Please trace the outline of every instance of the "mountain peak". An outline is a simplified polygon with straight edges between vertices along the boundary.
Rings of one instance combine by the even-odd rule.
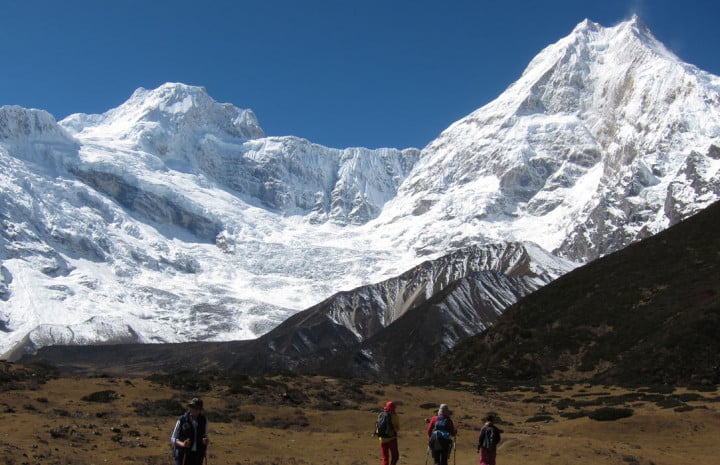
[[[708,155],[718,145],[717,136],[720,123],[714,76],[705,74],[699,79],[698,70],[681,62],[655,38],[637,15],[629,20],[608,28],[586,20],[577,25],[573,32],[542,50],[527,66],[521,78],[496,99],[452,125],[422,151],[421,161],[398,191],[409,200],[391,203],[381,217],[398,226],[407,220],[408,237],[417,238],[407,247],[430,251],[439,244],[425,241],[451,222],[478,225],[462,240],[514,238],[535,241],[545,248],[580,261],[602,255],[676,222],[682,205],[705,206],[717,197],[717,169]],[[546,228],[518,228],[517,216],[545,222]],[[680,174],[687,169],[704,172],[703,181],[689,181]],[[419,214],[437,218],[422,231],[415,230]],[[621,209],[607,208],[602,197],[614,196]],[[582,236],[592,237],[593,252],[580,244]],[[460,195],[430,197],[427,191],[464,193]],[[470,210],[461,206],[470,197],[481,207]],[[497,234],[502,223],[508,224],[508,231]],[[491,228],[477,218],[493,220]],[[487,186],[485,191],[477,190],[476,185]]]
[[[652,36],[650,29],[646,23],[636,14],[633,14],[629,21],[625,21],[626,26],[641,34],[648,34]]]
[[[63,125],[76,132],[93,131],[100,126],[105,134],[127,134],[131,127],[132,139],[141,140],[151,131],[156,138],[158,131],[164,133],[163,138],[203,131],[243,139],[254,139],[263,137],[264,133],[253,111],[248,109],[240,109],[229,103],[218,103],[209,95],[204,87],[168,82],[154,89],[137,88],[126,102],[102,115],[72,115],[62,121]]]
[[[591,19],[585,18],[582,22],[578,23],[574,29],[573,28],[573,33],[576,33],[584,31],[592,31],[596,32],[602,29],[601,25],[590,20]]]
[[[216,102],[207,94],[205,87],[192,86],[181,83],[172,83],[168,82],[155,89],[138,88],[126,103],[150,110],[158,110],[168,114],[181,114],[189,112],[193,108],[197,108],[204,109]]]
[[[630,43],[638,39],[642,45],[646,46],[663,55],[668,55],[675,59],[675,55],[668,51],[662,43],[656,39],[649,27],[637,14],[633,14],[630,19],[621,22],[612,27],[605,27],[588,19],[586,19],[576,25],[572,32],[565,39],[561,39],[560,43],[574,43],[581,37],[585,37],[579,42],[586,43],[601,41],[606,42],[613,41],[619,43]]]
[[[221,104],[214,100],[207,92],[205,87],[193,86],[181,83],[165,83],[157,88],[149,90],[142,88],[137,89],[130,98],[119,108],[135,114],[138,122],[147,121],[202,128],[217,126],[223,129],[230,135],[247,139],[262,138],[264,134],[252,110],[240,109],[229,103]]]
[[[640,44],[652,51],[659,56],[677,62],[682,61],[660,41],[654,35],[649,27],[636,13],[628,20],[621,23],[614,28],[609,28],[608,31],[614,31],[614,36],[617,41],[621,42],[626,39],[629,40],[638,40]]]

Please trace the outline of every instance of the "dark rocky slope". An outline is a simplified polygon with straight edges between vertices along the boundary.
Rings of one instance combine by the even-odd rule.
[[[419,372],[419,377],[436,382],[447,377],[484,383],[564,381],[623,384],[717,385],[720,381],[720,212],[720,203],[715,203],[705,210],[665,231],[573,271],[510,307],[489,331],[467,339],[433,364]]]

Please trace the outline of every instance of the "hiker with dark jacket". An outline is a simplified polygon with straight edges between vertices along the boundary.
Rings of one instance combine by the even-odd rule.
[[[448,465],[448,461],[453,447],[454,437],[458,434],[451,418],[452,413],[446,404],[441,404],[438,411],[437,415],[432,417],[428,425],[427,432],[429,440],[428,445],[433,457],[435,465]]]
[[[480,465],[496,465],[496,445],[500,442],[502,430],[494,425],[495,418],[493,414],[488,414],[481,420],[485,423],[481,429],[480,434],[478,439],[477,450],[481,455],[480,460]]]
[[[187,405],[188,411],[178,418],[171,437],[176,465],[202,465],[205,457],[207,446],[209,444],[207,419],[203,413],[203,401],[198,398],[193,398]]]
[[[396,407],[394,402],[388,401],[385,405],[382,412],[379,417],[378,422],[377,434],[379,438],[382,458],[382,465],[397,465],[399,458],[399,453],[397,437],[397,433],[400,428],[399,418],[396,412]],[[389,416],[390,424],[381,431],[380,430],[381,422],[380,417]]]

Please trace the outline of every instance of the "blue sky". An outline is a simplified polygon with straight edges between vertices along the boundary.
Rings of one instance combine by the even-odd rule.
[[[295,135],[331,147],[423,147],[453,122],[494,99],[518,77],[539,50],[565,36],[585,17],[608,27],[637,13],[659,40],[685,61],[720,76],[720,27],[720,3],[715,0],[578,1],[340,0],[0,0],[0,104],[45,109],[59,120],[72,113],[102,113],[123,103],[137,87],[154,88],[168,81],[204,86],[215,100],[254,110],[267,135]]]

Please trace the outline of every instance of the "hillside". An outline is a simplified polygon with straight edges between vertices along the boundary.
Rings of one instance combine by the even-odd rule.
[[[620,384],[717,385],[720,381],[720,257],[720,202],[663,232],[575,270],[529,296],[508,309],[491,329],[460,344],[423,374],[425,380],[449,376],[458,379],[472,379],[476,382],[544,382],[565,380]]]

